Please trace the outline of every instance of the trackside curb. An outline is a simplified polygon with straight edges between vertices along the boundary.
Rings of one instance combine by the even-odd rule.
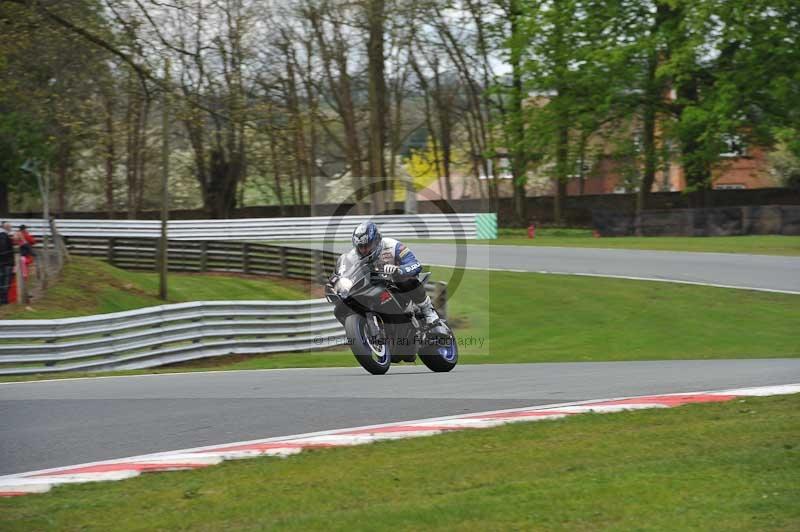
[[[453,431],[494,427],[510,423],[554,419],[585,413],[606,413],[655,408],[669,408],[689,404],[727,401],[745,397],[781,395],[800,393],[800,383],[783,385],[698,392],[611,398],[482,412],[341,429],[164,452],[22,473],[0,476],[0,498],[47,492],[55,485],[74,483],[121,480],[149,472],[200,469],[218,464],[225,460],[270,456],[285,457],[305,450],[366,444],[378,441],[427,436]]]

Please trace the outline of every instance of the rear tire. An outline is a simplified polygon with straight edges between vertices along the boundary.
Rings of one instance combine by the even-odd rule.
[[[426,367],[435,372],[449,372],[458,364],[458,350],[456,338],[451,331],[448,346],[425,346],[419,350],[419,357]]]
[[[387,372],[391,364],[391,354],[389,350],[389,346],[385,343],[381,345],[372,344],[367,334],[367,325],[366,318],[359,314],[350,314],[345,321],[345,329],[347,338],[350,344],[351,350],[359,364],[367,371],[374,375],[381,375]]]

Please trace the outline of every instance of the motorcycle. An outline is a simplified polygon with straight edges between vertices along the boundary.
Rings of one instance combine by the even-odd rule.
[[[407,297],[403,297],[392,276],[373,269],[369,261],[365,259],[350,261],[343,257],[345,263],[338,273],[333,273],[325,287],[325,294],[328,301],[334,304],[334,315],[344,326],[348,343],[356,359],[365,370],[374,375],[385,374],[393,362],[414,362],[417,357],[433,372],[447,372],[452,370],[458,362],[458,351],[455,335],[443,319],[429,326],[423,316]],[[423,273],[419,279],[423,287],[431,273]]]

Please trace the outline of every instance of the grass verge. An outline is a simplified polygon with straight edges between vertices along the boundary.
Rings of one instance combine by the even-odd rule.
[[[527,229],[500,229],[497,240],[469,240],[470,244],[538,246],[622,249],[630,249],[666,251],[713,252],[796,256],[800,255],[800,236],[762,235],[715,237],[634,237],[594,238],[590,229],[559,229],[543,228],[537,230],[535,239],[527,238]],[[440,240],[416,240],[416,242],[434,243],[449,242]]]
[[[158,298],[158,275],[154,273],[125,271],[98,260],[74,256],[65,267],[61,277],[47,292],[45,296],[26,308],[16,305],[0,307],[0,319],[44,319],[91,315],[129,310],[166,303]],[[209,300],[285,300],[306,299],[310,297],[311,284],[275,278],[210,274],[189,274],[171,273],[168,282],[168,303]]]
[[[0,527],[4,530],[450,530],[797,530],[800,526],[800,485],[796,482],[800,463],[800,394],[688,406],[672,409],[575,416],[564,420],[514,424],[503,427],[355,447],[312,451],[285,459],[264,458],[225,463],[207,470],[149,475],[121,482],[62,486],[47,494],[0,501]]]
[[[486,346],[473,345],[462,348],[463,362],[483,363],[748,358],[800,357],[800,345],[797,341],[796,329],[800,319],[800,298],[795,295],[654,282],[510,272],[487,272],[466,270],[459,290],[452,294],[450,307],[461,337],[486,338]],[[449,270],[435,268],[437,279],[450,279]]]
[[[433,268],[434,278],[450,281],[449,316],[460,340],[461,364],[692,359],[771,358],[800,356],[800,345],[797,341],[797,325],[800,321],[800,297],[792,295],[653,282],[507,272],[465,270],[458,287],[451,269]],[[242,357],[222,357],[153,370],[130,371],[123,374],[184,371],[266,369],[274,368],[352,366],[355,362],[347,349]],[[5,381],[91,376],[85,373],[0,378]]]

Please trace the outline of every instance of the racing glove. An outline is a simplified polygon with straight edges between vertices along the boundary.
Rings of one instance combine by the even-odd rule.
[[[384,266],[384,273],[390,275],[394,276],[398,273],[400,269],[397,265],[391,264],[387,264],[385,265]]]

